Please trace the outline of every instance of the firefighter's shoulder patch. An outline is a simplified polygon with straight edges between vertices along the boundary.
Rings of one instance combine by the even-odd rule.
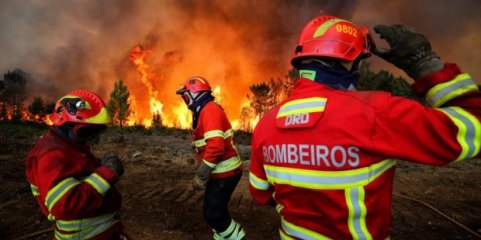
[[[327,98],[317,97],[298,99],[286,102],[280,107],[276,117],[276,126],[280,128],[308,128],[313,127],[322,116],[327,102]]]

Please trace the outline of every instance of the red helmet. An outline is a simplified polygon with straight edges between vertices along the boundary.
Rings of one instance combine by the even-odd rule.
[[[188,107],[193,106],[194,103],[198,100],[200,96],[204,95],[206,95],[201,92],[211,92],[211,88],[208,82],[205,78],[199,76],[195,76],[186,80],[182,87],[177,90],[175,94],[181,95],[181,96]]]
[[[298,40],[296,49],[295,50],[295,55],[291,61],[291,64],[296,68],[299,64],[301,59],[307,57],[329,57],[349,61],[353,61],[362,54],[368,56],[369,56],[369,44],[370,42],[368,38],[369,31],[367,27],[357,27],[349,21],[332,16],[325,15],[317,17],[310,21],[304,28]]]
[[[195,76],[186,80],[182,87],[176,91],[176,94],[181,94],[186,91],[188,91],[192,93],[195,93],[205,91],[211,91],[211,88],[208,82],[205,78],[199,76]]]
[[[67,122],[89,124],[106,124],[111,123],[111,118],[109,115],[104,102],[99,96],[94,93],[84,90],[74,90],[59,99],[56,103],[52,114],[50,118],[54,125],[60,126]]]

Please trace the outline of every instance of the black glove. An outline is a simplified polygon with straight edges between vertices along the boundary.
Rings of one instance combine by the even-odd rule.
[[[389,45],[391,49],[380,49],[378,48],[372,49],[372,52],[380,57],[393,64],[399,68],[405,71],[408,75],[414,79],[418,79],[430,73],[438,71],[444,68],[444,66],[437,54],[433,52],[429,40],[424,35],[417,32],[408,26],[396,24],[396,25],[387,26],[383,25],[377,25],[373,28],[376,33],[380,34],[380,38],[385,39]]]
[[[101,161],[102,166],[105,166],[112,170],[116,175],[120,177],[121,176],[123,175],[124,171],[123,165],[121,161],[117,155],[109,153],[105,153],[102,158]]]
[[[193,187],[195,190],[204,189],[209,179],[210,174],[213,169],[213,168],[209,166],[202,161],[201,161],[200,165],[197,170],[196,172],[196,176],[194,178],[192,182]]]

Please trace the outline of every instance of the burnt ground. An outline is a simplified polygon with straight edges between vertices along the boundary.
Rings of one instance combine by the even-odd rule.
[[[202,240],[212,239],[212,232],[202,219],[201,193],[190,190],[190,181],[194,174],[190,135],[188,131],[169,129],[154,131],[139,129],[126,130],[123,142],[117,130],[108,130],[92,150],[99,157],[106,151],[116,152],[124,162],[125,174],[117,185],[123,195],[123,221],[132,239],[157,239],[181,240],[197,239]],[[439,168],[402,162],[398,165],[393,198],[393,221],[391,235],[392,239],[477,239],[476,237],[423,204],[398,196],[405,196],[420,200],[440,210],[449,217],[457,221],[481,235],[481,160],[475,159]],[[24,160],[33,142],[46,130],[38,127],[1,124],[0,132],[0,239],[13,239],[42,230],[51,228],[52,224],[40,213],[25,179]],[[230,205],[231,215],[242,224],[250,239],[278,239],[277,231],[278,219],[274,209],[257,206],[251,199],[247,187],[249,142],[250,138],[246,133],[237,137],[244,163],[244,174],[238,187],[233,195]],[[52,233],[44,233],[26,239],[52,239]]]

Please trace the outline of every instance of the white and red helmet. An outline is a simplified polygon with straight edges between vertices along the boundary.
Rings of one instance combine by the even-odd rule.
[[[56,103],[50,118],[54,125],[60,126],[67,122],[85,124],[101,124],[103,125],[111,123],[111,118],[106,108],[105,102],[96,94],[85,90],[73,90],[66,95],[60,98]]]
[[[205,78],[199,76],[195,76],[187,79],[184,83],[176,92],[176,94],[181,95],[185,103],[189,106],[191,106],[202,92],[210,92],[212,91],[210,86],[208,82]]]

